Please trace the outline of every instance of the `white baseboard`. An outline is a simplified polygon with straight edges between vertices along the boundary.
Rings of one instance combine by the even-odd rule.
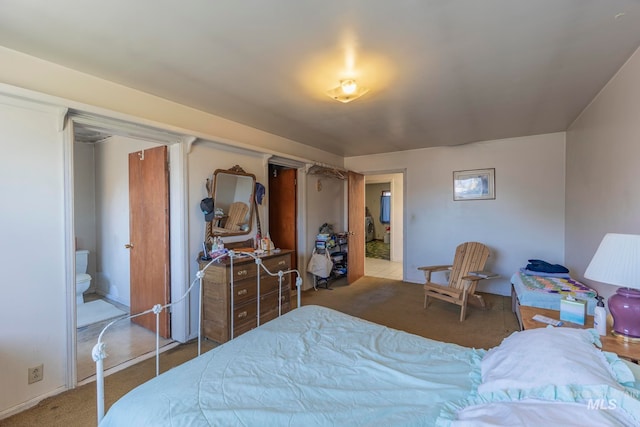
[[[2,411],[0,411],[0,420],[4,419],[28,409],[35,406],[43,400],[49,397],[56,395],[65,391],[67,391],[67,387],[62,386],[42,395],[36,397],[20,404]]]
[[[112,374],[120,371],[136,364],[142,361],[155,357],[155,350],[144,354],[128,361],[122,363],[110,368],[104,370],[104,376],[106,377]],[[174,341],[169,343],[164,346],[159,348],[159,353],[162,353],[173,348],[177,347],[181,343]],[[86,384],[91,383],[96,381],[96,376],[95,374],[91,376],[77,383],[79,387]]]

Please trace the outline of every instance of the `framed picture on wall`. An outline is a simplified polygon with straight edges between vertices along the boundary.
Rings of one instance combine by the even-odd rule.
[[[489,168],[487,169],[481,169],[457,171],[453,172],[454,201],[477,200],[484,200],[495,199],[495,168]]]

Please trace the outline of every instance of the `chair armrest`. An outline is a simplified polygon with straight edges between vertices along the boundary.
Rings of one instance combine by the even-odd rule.
[[[433,272],[450,270],[452,267],[452,265],[438,265],[434,266],[428,266],[418,267],[418,269],[423,271],[425,275],[425,279],[427,283],[431,282],[431,273]]]
[[[452,267],[452,265],[438,265],[434,266],[428,266],[418,267],[419,270],[434,272],[435,271],[439,271],[450,270]]]

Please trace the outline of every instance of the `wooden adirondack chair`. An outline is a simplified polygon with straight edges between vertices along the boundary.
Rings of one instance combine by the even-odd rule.
[[[425,294],[424,307],[426,309],[429,303],[429,298],[432,297],[456,304],[461,307],[460,318],[461,323],[466,316],[467,303],[470,297],[476,299],[484,309],[485,305],[481,295],[476,295],[475,290],[477,282],[483,278],[481,277],[468,274],[472,271],[482,271],[490,254],[489,249],[483,244],[476,242],[466,242],[459,245],[456,249],[454,260],[452,265],[443,265],[419,267],[418,269],[424,271],[426,280],[424,287]],[[431,273],[438,271],[450,270],[449,285],[442,285],[431,282]]]

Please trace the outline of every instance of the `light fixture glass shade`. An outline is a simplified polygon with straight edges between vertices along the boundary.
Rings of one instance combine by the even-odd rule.
[[[368,88],[358,85],[355,80],[351,79],[341,80],[339,86],[336,87],[326,92],[328,96],[338,101],[343,103],[347,103],[352,101],[366,94],[369,90]]]
[[[640,290],[640,239],[640,235],[615,234],[611,233],[604,237],[585,273],[585,278],[604,283],[621,286],[609,299],[608,306],[614,321],[613,326],[613,334],[622,338],[635,341],[640,340]]]
[[[355,81],[350,79],[349,80],[345,80],[341,81],[341,87],[343,92],[348,95],[355,93],[357,89],[357,85]]]
[[[640,289],[640,235],[620,234],[609,233],[605,235],[584,274],[585,278],[608,284],[638,289]]]

